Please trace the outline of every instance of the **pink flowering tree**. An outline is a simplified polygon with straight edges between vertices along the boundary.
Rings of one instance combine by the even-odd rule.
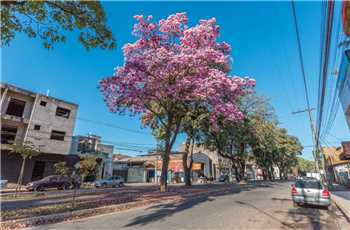
[[[247,78],[242,79],[238,77],[228,75],[230,68],[230,46],[224,42],[218,42],[219,30],[215,18],[207,20],[200,20],[198,24],[192,27],[188,27],[188,19],[186,13],[177,13],[159,21],[158,23],[152,22],[152,17],[134,16],[137,22],[134,26],[133,34],[138,39],[133,43],[128,43],[123,47],[124,59],[124,65],[117,68],[113,76],[101,80],[99,85],[105,101],[111,112],[120,113],[130,112],[132,114],[141,114],[144,125],[149,126],[153,129],[163,130],[160,137],[164,143],[164,150],[161,155],[162,159],[162,169],[160,181],[160,191],[167,191],[167,176],[169,157],[184,118],[194,105],[204,106],[210,114],[210,124],[214,130],[218,129],[217,120],[234,121],[243,120],[243,115],[236,104],[239,97],[249,92],[255,84],[254,80]]]

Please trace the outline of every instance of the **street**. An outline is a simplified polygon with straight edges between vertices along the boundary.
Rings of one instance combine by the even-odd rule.
[[[226,195],[204,197],[188,200],[181,203],[172,203],[156,205],[140,208],[78,220],[49,225],[40,226],[29,228],[33,230],[76,229],[347,229],[348,224],[338,210],[333,206],[329,207],[329,210],[315,207],[294,207],[290,198],[290,183],[267,183],[264,185],[243,189],[239,192]]]

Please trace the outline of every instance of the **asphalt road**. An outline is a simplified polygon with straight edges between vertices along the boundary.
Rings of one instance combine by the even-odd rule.
[[[260,186],[252,188],[243,189],[239,192],[220,196],[199,198],[175,204],[165,204],[140,208],[78,220],[49,225],[39,226],[31,228],[31,230],[84,229],[161,229],[268,229],[350,229],[350,227],[338,210],[333,205],[328,210],[315,207],[294,207],[290,198],[290,183],[269,183],[264,186]]]

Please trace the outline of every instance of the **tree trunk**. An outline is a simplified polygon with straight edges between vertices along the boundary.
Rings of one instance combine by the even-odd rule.
[[[245,151],[245,145],[244,143],[240,143],[239,146],[239,157],[238,161],[239,169],[240,179],[241,181],[245,181],[245,161],[244,157]]]
[[[168,152],[166,152],[162,154],[162,167],[160,181],[160,191],[162,192],[166,192],[167,190],[167,185],[168,171],[169,157],[170,157]]]
[[[74,186],[74,190],[72,200],[72,209],[74,210],[76,206],[76,200],[77,186]]]
[[[263,180],[267,181],[266,180],[268,179],[267,174],[267,170],[265,169],[263,169]]]
[[[19,177],[17,183],[17,185],[15,191],[15,197],[17,197],[18,190],[20,190],[22,184],[24,171],[26,161],[26,157],[24,157],[22,161],[22,163]]]
[[[235,174],[237,184],[238,183],[240,182],[240,175],[237,167],[234,162],[232,165],[232,169],[233,167]]]
[[[278,167],[279,171],[279,179],[282,180],[283,180],[283,175],[282,168],[280,167]]]
[[[165,148],[163,153],[161,154],[162,158],[162,167],[160,181],[160,191],[162,192],[166,192],[167,190],[168,169],[168,167],[169,161],[171,149],[170,138],[170,132],[168,129],[165,142]]]
[[[245,162],[244,160],[240,160],[239,162],[240,168],[239,173],[240,179],[241,181],[245,181]]]
[[[182,160],[184,173],[184,177],[185,185],[187,186],[191,186],[191,169],[189,166],[189,165],[192,166],[192,162],[189,162],[189,160],[192,161],[189,159],[191,142],[191,137],[188,136],[186,139],[185,148],[185,150],[182,156]],[[190,158],[192,158],[191,156]]]

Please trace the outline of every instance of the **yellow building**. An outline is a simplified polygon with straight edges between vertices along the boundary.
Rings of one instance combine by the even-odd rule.
[[[325,147],[327,148],[322,148],[322,151],[324,155],[325,159],[325,161],[326,169],[332,181],[341,184],[350,184],[350,160],[343,160],[344,151],[343,147]]]

